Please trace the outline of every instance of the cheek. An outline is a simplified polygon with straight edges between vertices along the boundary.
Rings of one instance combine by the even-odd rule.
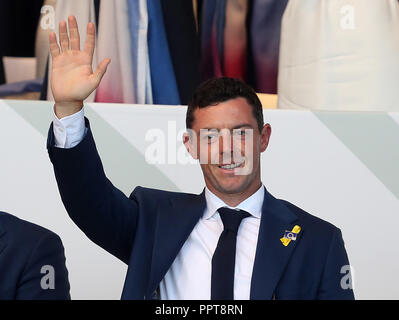
[[[200,162],[206,164],[218,164],[219,158],[219,147],[217,143],[210,143],[204,142],[199,145],[198,149],[198,153],[200,158]]]
[[[241,155],[245,156],[246,158],[251,159],[255,157],[255,156],[259,151],[259,147],[253,139],[243,139],[240,141],[238,141],[235,143],[235,147],[240,151]]]

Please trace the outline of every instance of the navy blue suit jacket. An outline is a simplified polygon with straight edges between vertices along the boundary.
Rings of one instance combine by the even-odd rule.
[[[54,147],[54,139],[52,125],[49,132],[48,148],[62,200],[70,217],[91,240],[127,264],[128,270],[121,299],[157,299],[157,288],[186,240],[202,215],[206,206],[204,191],[199,195],[164,191],[137,186],[128,198],[107,179],[90,129],[89,122],[86,118],[86,125],[89,129],[84,139],[75,148],[63,149]],[[265,190],[265,194],[251,285],[250,299],[353,299],[353,290],[341,288],[342,267],[349,264],[340,230],[333,225],[311,215],[285,201],[276,199]],[[298,224],[302,229],[296,240],[285,247],[280,240],[286,230],[290,230]]]
[[[35,224],[23,220],[4,212],[0,212],[0,300],[37,300],[70,299],[70,288],[68,278],[68,273],[65,264],[64,248],[60,239],[56,234]],[[48,287],[49,283],[48,278],[54,276],[54,288]],[[52,266],[54,273],[47,268],[43,266]]]

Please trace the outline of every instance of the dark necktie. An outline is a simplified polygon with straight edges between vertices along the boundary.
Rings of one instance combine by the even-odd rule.
[[[236,238],[238,229],[242,219],[251,216],[248,212],[241,210],[237,210],[226,208],[220,208],[218,211],[221,217],[224,226],[224,230],[220,236],[216,249],[212,258],[211,290],[211,300],[234,300],[234,276],[236,247]]]

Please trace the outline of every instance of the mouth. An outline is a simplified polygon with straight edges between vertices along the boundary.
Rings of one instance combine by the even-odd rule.
[[[227,164],[219,165],[218,167],[224,171],[230,172],[234,171],[234,169],[241,167],[244,165],[245,161],[241,161],[243,162]]]

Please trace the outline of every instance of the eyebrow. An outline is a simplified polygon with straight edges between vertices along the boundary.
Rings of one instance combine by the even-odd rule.
[[[244,124],[240,124],[230,129],[231,130],[233,130],[243,128],[249,128],[253,129],[253,126],[251,124],[243,123]],[[221,129],[213,128],[202,128],[199,130],[219,130]]]

